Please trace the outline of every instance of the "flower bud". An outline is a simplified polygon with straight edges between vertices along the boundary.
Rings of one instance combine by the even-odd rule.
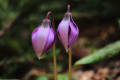
[[[35,51],[38,57],[39,58],[45,54],[45,52],[49,50],[52,46],[55,41],[55,34],[52,28],[51,23],[49,19],[44,19],[41,25],[35,28],[32,33],[32,44]]]
[[[68,51],[68,47],[69,49],[76,40],[78,36],[79,32],[79,30],[77,26],[73,20],[72,18],[72,14],[69,12],[67,12],[62,20],[58,26],[57,33],[58,37],[63,45],[65,46],[63,47],[67,50],[65,51]]]

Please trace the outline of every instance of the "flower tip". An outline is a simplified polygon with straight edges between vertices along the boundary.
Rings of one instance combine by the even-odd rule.
[[[68,4],[67,7],[67,12],[70,12],[70,4]]]
[[[39,55],[38,57],[39,61],[41,58]]]
[[[40,55],[43,53],[41,52],[37,54],[37,57],[39,60],[43,58],[45,56]]]
[[[67,7],[70,8],[70,4],[68,4]]]
[[[51,11],[50,11],[49,10],[46,16],[47,20],[49,17],[52,13]]]
[[[43,59],[43,56],[37,56],[39,60]]]
[[[68,49],[67,48],[65,49],[68,54]]]

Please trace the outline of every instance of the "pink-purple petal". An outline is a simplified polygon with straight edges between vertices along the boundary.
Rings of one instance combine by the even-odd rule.
[[[43,50],[47,40],[49,34],[50,28],[51,27],[43,27],[41,24],[41,26],[37,28],[37,31],[36,28],[34,32],[33,30],[32,38],[32,42],[34,49],[37,54],[37,56],[41,56],[43,54]]]
[[[75,23],[72,18],[72,14],[70,13],[66,13],[65,16],[61,22],[58,27],[57,33],[60,40],[64,46],[66,50],[67,49],[70,48],[72,45],[76,40],[78,36],[79,32],[77,25]]]
[[[66,20],[63,19],[58,26],[57,33],[58,31],[58,36],[65,48],[68,48],[68,31],[69,27],[70,19]]]
[[[69,36],[69,47],[73,46],[72,45],[77,39],[79,32],[78,27],[77,26],[72,23],[74,22],[70,22],[70,28],[71,30]]]
[[[48,51],[55,41],[55,33],[51,27],[49,34],[48,39],[44,48],[44,52]]]

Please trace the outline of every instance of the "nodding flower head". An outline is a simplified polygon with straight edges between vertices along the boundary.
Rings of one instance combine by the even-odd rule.
[[[68,11],[70,11],[70,7],[68,4],[68,9],[64,16],[64,17],[58,26],[57,33],[58,37],[64,46],[64,47],[66,50],[67,52],[69,47],[70,48],[72,45],[76,40],[78,36],[79,32],[79,30],[77,26],[73,20],[72,18],[72,14]]]
[[[52,46],[55,41],[55,34],[52,28],[50,20],[47,18],[45,18],[40,26],[36,27],[33,31],[32,34],[32,44],[35,51],[38,57],[39,58],[45,54]]]

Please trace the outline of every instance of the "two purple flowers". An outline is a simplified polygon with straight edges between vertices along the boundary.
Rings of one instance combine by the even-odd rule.
[[[52,27],[50,19],[47,17],[44,19],[40,26],[37,27],[33,30],[32,35],[32,41],[33,47],[38,57],[43,56],[45,52],[47,52],[52,46],[55,42],[56,36],[58,36],[59,39],[63,45],[67,52],[68,50],[76,40],[78,36],[79,32],[79,30],[77,26],[73,20],[72,17],[72,15],[69,11],[69,10],[65,13],[64,17],[58,26],[57,31],[57,35],[56,34]]]

